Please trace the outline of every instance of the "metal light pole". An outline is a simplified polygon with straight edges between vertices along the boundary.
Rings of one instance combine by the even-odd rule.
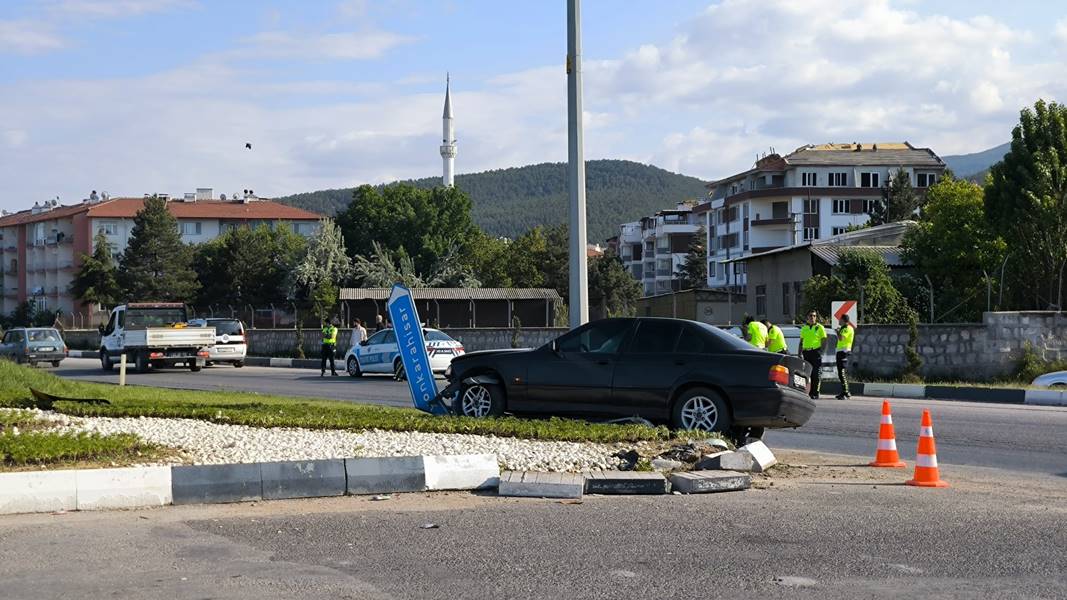
[[[580,0],[568,0],[568,44],[567,65],[568,91],[568,144],[570,212],[569,311],[570,327],[578,327],[588,321],[588,279],[586,245],[587,241],[586,210],[586,193],[582,117],[581,50],[580,27]]]

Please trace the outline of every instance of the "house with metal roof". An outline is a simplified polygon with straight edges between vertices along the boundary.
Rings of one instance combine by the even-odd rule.
[[[921,193],[943,177],[945,163],[930,148],[920,148],[904,143],[858,143],[807,145],[783,156],[773,152],[758,159],[752,168],[708,184],[708,201],[694,209],[694,213],[703,215],[708,238],[708,288],[719,289],[728,286],[739,292],[745,291],[749,278],[746,271],[752,263],[735,259],[836,236],[868,222],[868,214],[881,198],[882,187],[899,171],[906,172],[913,186]]]
[[[751,316],[764,317],[779,323],[791,323],[799,314],[803,300],[802,291],[804,283],[816,275],[830,276],[839,263],[843,251],[847,249],[862,249],[878,253],[892,270],[898,270],[911,268],[901,257],[900,243],[907,231],[916,225],[914,221],[903,221],[851,231],[824,239],[812,240],[726,260],[727,265],[743,264],[748,277],[748,293],[745,297],[745,312]],[[828,312],[831,307],[826,307],[822,312]]]
[[[562,299],[556,290],[544,288],[413,288],[411,293],[420,317],[427,325],[444,328],[511,328],[517,318],[522,327],[553,327],[556,309],[562,305]],[[357,317],[373,326],[377,315],[387,318],[386,302],[391,292],[391,288],[342,288],[339,293],[342,313],[348,325]]]

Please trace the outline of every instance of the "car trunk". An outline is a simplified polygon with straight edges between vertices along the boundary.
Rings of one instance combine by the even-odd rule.
[[[790,372],[790,387],[807,392],[807,387],[810,382],[811,376],[811,365],[804,360],[798,357],[790,355],[781,355],[778,364],[787,367]],[[797,381],[797,376],[803,377],[803,386]]]

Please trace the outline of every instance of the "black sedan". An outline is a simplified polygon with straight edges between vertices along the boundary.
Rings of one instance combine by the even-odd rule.
[[[762,351],[712,326],[687,320],[650,318],[619,318],[590,322],[537,349],[472,352],[454,359],[446,374],[450,384],[442,394],[453,399],[453,411],[463,416],[482,417],[511,413],[606,418],[640,417],[650,421],[670,424],[673,428],[741,433],[758,437],[764,428],[798,427],[808,421],[816,406],[806,393],[811,367],[799,358]]]

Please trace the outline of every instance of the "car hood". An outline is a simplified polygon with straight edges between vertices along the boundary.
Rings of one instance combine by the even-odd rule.
[[[453,359],[453,362],[465,361],[473,357],[484,357],[498,355],[516,353],[527,353],[534,350],[531,348],[521,348],[517,349],[506,349],[484,350],[468,352]]]

